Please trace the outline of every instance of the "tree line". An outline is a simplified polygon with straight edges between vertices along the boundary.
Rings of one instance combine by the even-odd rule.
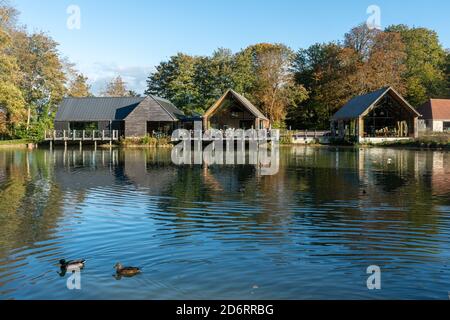
[[[450,97],[450,51],[443,48],[435,31],[424,28],[413,28],[403,25],[390,26],[384,30],[370,30],[363,24],[352,29],[339,41],[314,44],[308,48],[295,51],[283,44],[258,43],[234,53],[230,49],[219,48],[211,56],[195,56],[179,53],[158,65],[148,78],[145,94],[152,94],[168,99],[188,114],[203,113],[229,88],[241,93],[253,103],[278,127],[307,128],[328,128],[330,116],[353,96],[391,85],[407,98],[413,106],[419,106],[429,98]],[[88,79],[65,57],[58,51],[58,43],[44,32],[31,32],[18,24],[18,12],[12,6],[0,5],[0,138],[40,138],[45,129],[51,128],[56,109],[64,96],[81,97],[93,96]],[[135,92],[129,89],[120,75],[107,84],[101,95],[106,96],[140,96]]]
[[[92,96],[91,89],[87,77],[77,71],[74,65],[66,57],[62,56],[58,49],[58,43],[48,35],[42,32],[29,32],[26,27],[19,25],[18,20],[19,13],[15,8],[6,4],[0,4],[0,139],[7,139],[16,138],[41,139],[45,129],[52,128],[54,116],[58,105],[65,96],[80,97]],[[122,78],[119,76],[109,83],[102,94],[108,96],[138,95],[135,92],[128,90]]]
[[[349,31],[342,40],[325,43],[316,43],[308,48],[295,51],[282,44],[270,44],[266,43],[253,45],[234,54],[228,49],[218,49],[210,56],[192,56],[180,53],[159,64],[148,79],[147,94],[159,95],[172,101],[187,113],[201,113],[215,102],[226,89],[231,88],[243,94],[261,110],[276,126],[298,128],[328,128],[330,117],[352,97],[373,91],[386,86],[392,86],[403,95],[413,106],[418,107],[430,98],[441,98],[450,97],[450,51],[443,48],[435,31],[424,28],[413,28],[403,25],[393,25],[384,30],[370,29],[363,23]]]

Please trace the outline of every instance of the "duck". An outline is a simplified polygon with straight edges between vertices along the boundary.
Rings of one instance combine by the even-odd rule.
[[[67,261],[65,259],[61,259],[59,262],[61,269],[68,270],[74,270],[78,269],[79,270],[84,268],[86,260],[84,259],[82,259]]]
[[[141,269],[137,267],[122,267],[124,266],[120,263],[117,263],[114,267],[116,270],[116,274],[119,276],[131,277],[141,273]]]

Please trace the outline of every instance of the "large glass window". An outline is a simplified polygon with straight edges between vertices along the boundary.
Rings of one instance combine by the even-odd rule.
[[[174,123],[172,122],[166,122],[151,121],[147,122],[147,134],[151,136],[167,136],[171,134],[174,128]]]
[[[74,122],[70,123],[70,129],[79,131],[79,130],[83,131],[83,130],[87,131],[98,130],[98,122]]]
[[[413,131],[413,124],[411,115],[396,101],[391,96],[385,96],[374,109],[369,112],[369,114],[364,117],[364,131],[363,135],[366,137],[408,137]]]

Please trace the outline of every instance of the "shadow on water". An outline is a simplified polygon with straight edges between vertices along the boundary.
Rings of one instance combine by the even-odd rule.
[[[390,281],[380,297],[409,298],[445,298],[450,284],[450,275],[448,270],[450,194],[450,154],[445,152],[428,152],[410,150],[294,147],[281,149],[281,170],[274,176],[261,176],[253,165],[220,166],[177,166],[171,163],[171,150],[141,149],[72,150],[0,151],[0,298],[71,299],[126,298],[128,293],[143,299],[186,298],[267,298],[271,299],[332,298],[371,298],[371,293],[364,287],[366,266],[378,264],[388,271],[384,278]],[[65,288],[66,275],[59,279],[54,264],[61,258],[85,258],[89,261],[82,274],[85,287],[77,294]],[[112,263],[117,260],[142,265],[147,271],[136,279],[110,281]]]

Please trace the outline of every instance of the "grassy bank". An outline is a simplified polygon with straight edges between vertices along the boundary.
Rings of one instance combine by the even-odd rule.
[[[158,138],[147,136],[148,137],[138,138],[130,138],[124,139],[120,141],[120,146],[125,147],[172,147],[171,141],[171,137],[166,137]]]
[[[439,149],[450,150],[450,134],[446,133],[435,133],[431,134],[423,135],[419,138],[406,141],[386,142],[381,144],[371,145],[368,146],[376,146],[399,147],[405,147],[425,149]]]
[[[0,140],[0,147],[21,147],[25,146],[29,143],[32,143],[28,140],[22,139],[18,139],[16,140]]]

